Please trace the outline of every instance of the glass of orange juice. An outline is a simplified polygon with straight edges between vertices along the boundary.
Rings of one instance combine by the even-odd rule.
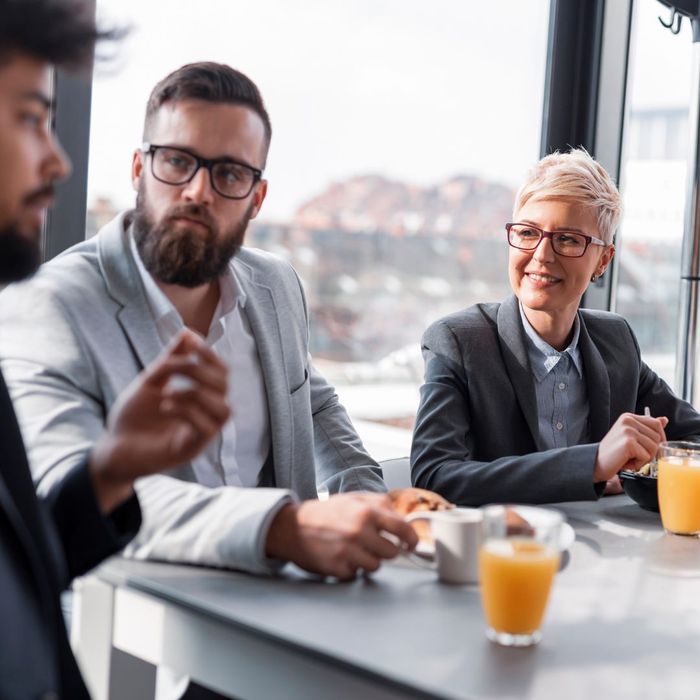
[[[700,534],[700,444],[688,442],[661,442],[658,453],[658,479],[657,483],[659,506],[663,527],[670,533],[696,536]]]
[[[513,506],[495,505],[483,509],[483,538],[479,556],[479,572],[482,602],[487,624],[486,636],[492,641],[505,646],[529,646],[541,640],[540,629],[553,579],[560,562],[559,538],[563,517],[559,512],[543,509],[528,508],[529,520],[523,521]]]

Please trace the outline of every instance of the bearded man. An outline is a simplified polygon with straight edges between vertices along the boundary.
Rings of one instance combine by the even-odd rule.
[[[311,571],[349,578],[359,569],[371,571],[416,541],[411,528],[390,511],[379,467],[365,451],[332,387],[318,373],[309,358],[307,309],[300,282],[291,265],[267,253],[242,246],[248,222],[259,213],[268,188],[263,172],[271,135],[270,121],[257,87],[242,73],[221,64],[201,63],[182,66],[155,86],[148,103],[142,144],[133,155],[132,180],[138,193],[136,209],[118,216],[94,237],[46,264],[31,282],[0,294],[0,359],[15,401],[38,491],[49,494],[63,473],[87,454],[103,427],[104,417],[121,390],[183,327],[197,332],[228,366],[230,417],[203,453],[166,476],[152,475],[136,484],[143,515],[142,529],[126,551],[130,556],[268,572],[290,560]],[[332,493],[374,490],[377,494],[339,494],[324,502],[316,500],[318,487]],[[398,546],[381,535],[382,530],[396,534]]]

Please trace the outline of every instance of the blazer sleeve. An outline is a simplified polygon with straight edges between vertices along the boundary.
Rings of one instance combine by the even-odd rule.
[[[73,468],[51,491],[43,500],[54,526],[53,530],[58,536],[67,566],[69,580],[84,574],[109,556],[123,549],[139,529],[141,522],[141,512],[138,500],[135,494],[105,517],[100,510],[86,464],[82,464]]]
[[[106,413],[92,360],[93,349],[86,347],[69,308],[61,304],[58,293],[34,288],[32,282],[17,289],[9,288],[0,295],[0,361],[22,430],[34,481],[39,495],[47,499],[61,536],[70,551],[75,551],[80,537],[89,538],[88,527],[81,533],[81,522],[94,522],[95,497],[90,497],[85,465],[92,447],[104,429]],[[258,572],[274,571],[280,564],[264,557],[264,545],[270,523],[280,508],[293,500],[293,494],[283,489],[208,488],[163,475],[156,475],[139,480],[136,485],[143,523],[138,536],[126,551],[130,556],[243,569]],[[73,568],[85,567],[93,560],[96,549],[84,541],[86,561],[75,560]]]
[[[670,419],[665,431],[668,440],[677,440],[700,441],[700,414],[687,402],[676,396],[666,382],[641,360],[638,396],[635,412],[643,415],[645,407],[649,407],[652,415],[659,417],[664,416]],[[632,329],[628,326],[629,331],[639,355],[641,355],[637,341]]]
[[[316,459],[317,482],[320,489],[327,489],[330,494],[353,491],[387,492],[387,487],[383,480],[381,468],[370,456],[365,449],[334,389],[314,367],[309,357],[311,406],[314,432],[314,451]]]
[[[306,361],[309,397],[311,404],[317,488],[332,494],[351,491],[387,492],[387,487],[383,480],[381,468],[366,450],[335,390],[314,366],[310,355],[307,352]],[[303,287],[295,271],[293,271],[297,282],[303,308],[305,323],[304,331],[308,339],[308,311]],[[293,394],[302,394],[307,388],[304,384]]]
[[[119,549],[134,535],[140,524],[140,510],[135,495],[105,517],[99,507],[86,462],[75,466],[55,488],[50,498],[37,499],[15,411],[3,376],[0,371],[0,443],[2,450],[0,457],[0,480],[2,487],[3,504],[9,522],[13,524],[25,548],[32,549],[31,538],[56,574],[56,585],[62,589],[66,587],[71,579],[82,574]],[[48,545],[44,550],[42,532],[45,536]]]
[[[447,324],[439,322],[429,328],[422,340],[425,368],[425,381],[422,387],[411,451],[411,472],[414,485],[438,492],[453,503],[470,506],[477,506],[492,502],[541,503],[596,499],[601,489],[593,484],[592,477],[598,444],[553,449],[521,455],[506,455],[486,462],[475,457],[477,438],[474,434],[469,399],[469,375],[462,361],[458,342]],[[492,436],[478,436],[479,440],[498,441],[498,431],[509,430],[509,426],[494,425]]]

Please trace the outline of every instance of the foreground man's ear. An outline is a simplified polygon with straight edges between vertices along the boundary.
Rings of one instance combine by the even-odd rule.
[[[132,186],[135,191],[138,191],[144,167],[144,155],[140,149],[136,149],[133,154],[132,161],[132,171],[131,175],[132,181]]]

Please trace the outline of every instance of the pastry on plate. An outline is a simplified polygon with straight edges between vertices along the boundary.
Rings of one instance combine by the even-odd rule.
[[[411,488],[396,489],[389,491],[388,495],[392,502],[393,509],[398,513],[404,516],[417,511],[439,511],[451,509],[455,506],[438,494],[424,489],[411,487]],[[421,520],[411,523],[421,542],[432,545],[433,541],[429,521]]]

